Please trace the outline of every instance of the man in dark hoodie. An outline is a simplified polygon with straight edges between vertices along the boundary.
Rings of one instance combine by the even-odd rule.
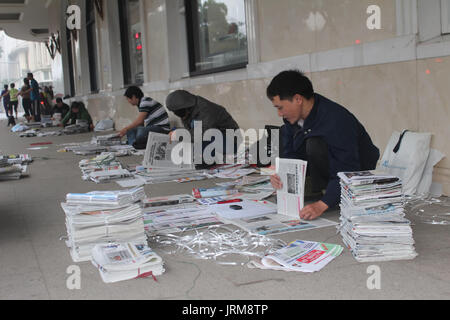
[[[226,130],[229,129],[238,130],[239,126],[225,108],[202,97],[194,95],[184,90],[177,90],[169,95],[166,102],[166,107],[181,119],[184,126],[190,133],[192,141],[193,143],[197,139],[203,141],[203,137],[195,137],[194,132],[194,126],[195,122],[201,122],[203,134],[210,129],[218,129],[222,134],[224,138],[224,152],[226,149]],[[203,142],[203,150],[210,144],[214,142],[214,140],[210,142]]]
[[[296,70],[281,72],[272,82],[267,90],[267,95],[286,124],[281,128],[282,150],[281,158],[308,160],[308,175],[310,179],[312,192],[321,194],[321,200],[305,207],[300,214],[301,219],[313,220],[319,217],[327,210],[336,206],[340,201],[340,184],[337,176],[338,172],[348,172],[370,170],[375,169],[380,153],[363,126],[352,113],[338,104],[314,92],[312,83],[304,74]],[[274,175],[271,179],[272,185],[277,189],[282,189],[282,184],[278,176]]]

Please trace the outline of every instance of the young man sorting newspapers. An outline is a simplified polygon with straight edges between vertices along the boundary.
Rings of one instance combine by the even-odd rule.
[[[305,207],[300,213],[300,218],[307,220],[313,220],[319,217],[329,209],[335,207],[340,201],[340,186],[337,174],[341,172],[349,172],[375,169],[380,153],[363,126],[354,115],[338,104],[314,92],[312,83],[304,74],[296,70],[282,72],[274,78],[267,90],[267,95],[284,121],[284,125],[281,130],[282,150],[281,158],[300,159],[308,162],[306,190],[320,196],[320,200]],[[282,183],[279,176],[275,175],[270,178],[275,189],[282,189]]]

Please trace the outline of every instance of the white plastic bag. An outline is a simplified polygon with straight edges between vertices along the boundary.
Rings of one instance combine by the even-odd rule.
[[[109,131],[114,130],[114,124],[113,120],[109,119],[105,119],[100,121],[99,121],[94,130],[96,132]]]
[[[421,133],[406,131],[402,133],[396,131],[391,137],[381,161],[381,167],[380,169],[390,174],[397,176],[403,180],[403,191],[405,195],[413,195],[417,193],[420,182],[421,183],[427,161],[430,154],[430,147],[432,135],[431,133]]]

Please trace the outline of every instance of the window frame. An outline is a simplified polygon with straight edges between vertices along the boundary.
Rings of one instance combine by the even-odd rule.
[[[118,0],[119,25],[120,33],[121,49],[123,72],[123,87],[134,86],[142,86],[145,82],[145,78],[144,76],[141,82],[135,82],[133,78],[131,67],[130,44],[129,26],[128,15],[128,8],[126,4],[126,0]],[[144,63],[142,66],[143,73],[145,73]],[[143,59],[144,61],[144,54],[142,50]],[[141,32],[142,36],[143,34],[142,30]]]
[[[95,9],[94,0],[86,0],[86,25],[87,45],[88,53],[89,69],[90,87],[91,93],[98,93],[100,90],[99,80],[98,73],[98,63],[97,56],[98,52],[97,50],[96,19],[96,13]]]
[[[194,6],[198,6],[198,0],[184,0],[187,36],[188,49],[189,73],[191,77],[206,75],[241,69],[247,68],[250,59],[249,55],[248,42],[247,45],[247,59],[245,62],[227,65],[225,66],[213,68],[205,70],[197,70],[196,63],[196,58],[200,56],[199,51],[200,46],[198,37],[195,35],[199,33],[198,22],[198,10],[193,10]],[[245,6],[243,10],[248,10]]]

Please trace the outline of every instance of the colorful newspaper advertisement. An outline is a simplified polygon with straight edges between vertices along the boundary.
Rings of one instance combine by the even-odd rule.
[[[279,250],[272,254],[265,257],[260,261],[265,268],[275,268],[279,271],[281,266],[287,271],[294,271],[311,273],[319,271],[342,253],[344,248],[339,245],[297,240],[298,241],[293,242],[286,247]]]

